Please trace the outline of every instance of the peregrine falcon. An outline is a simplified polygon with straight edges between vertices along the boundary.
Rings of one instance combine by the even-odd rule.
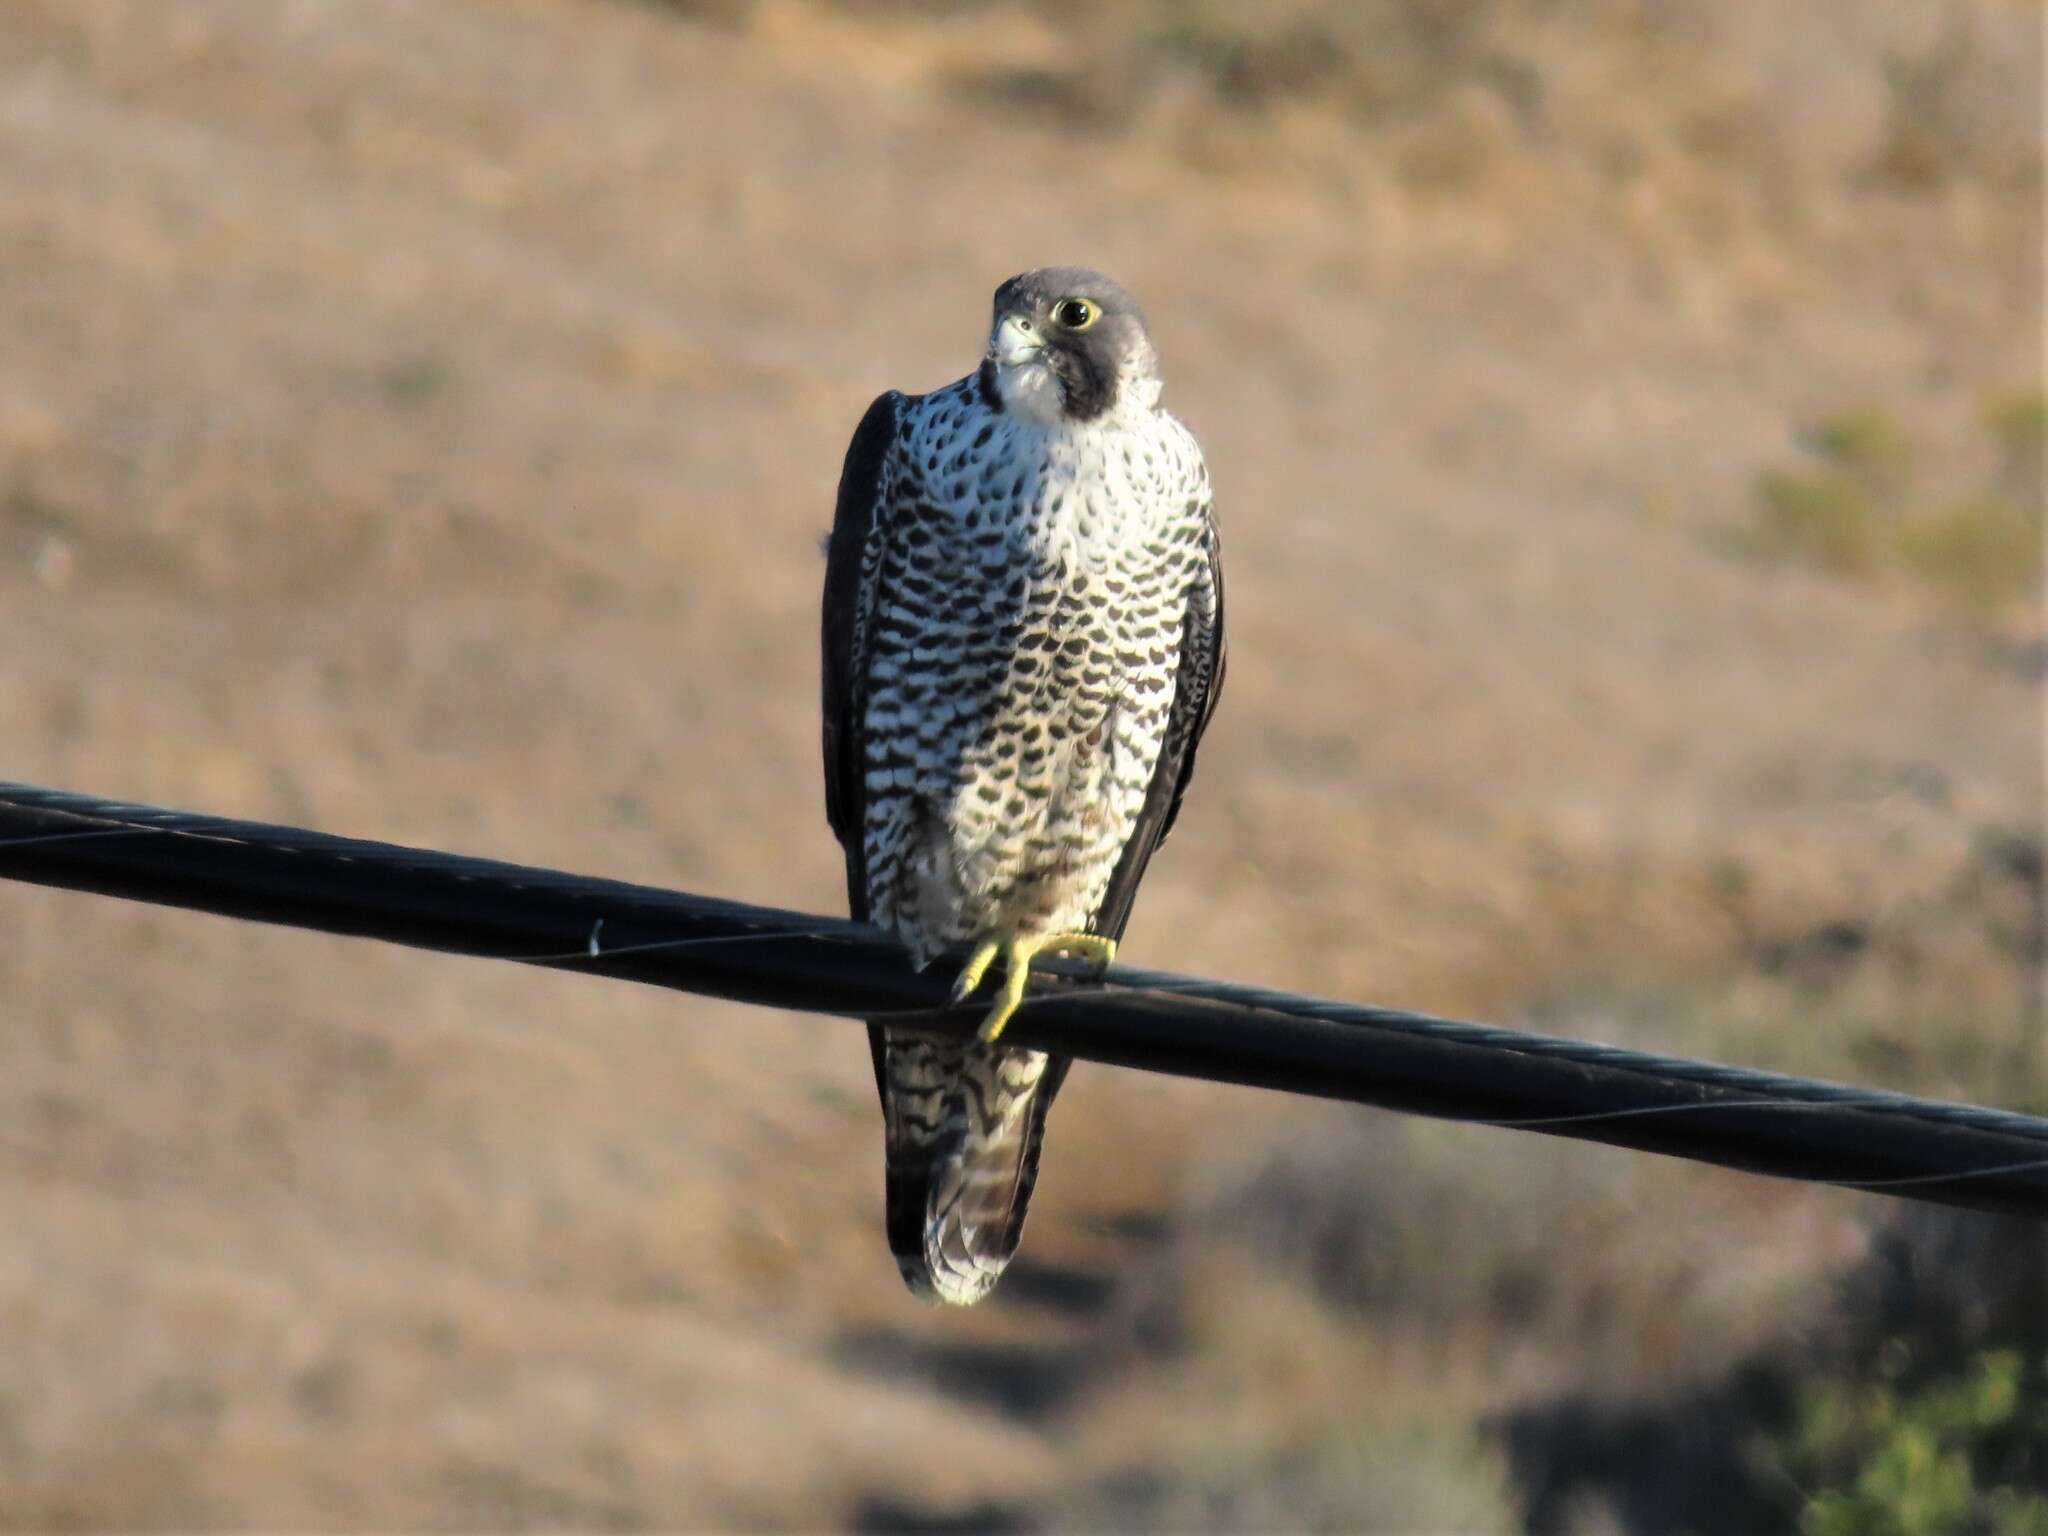
[[[828,819],[844,851],[852,913],[898,934],[921,966],[952,953],[964,959],[953,996],[968,999],[999,962],[1002,981],[974,1042],[870,1024],[871,1052],[884,1111],[887,1236],[910,1289],[929,1300],[972,1305],[992,1288],[1018,1245],[1047,1114],[1070,1060],[998,1043],[1038,954],[1065,951],[1108,965],[1150,856],[1172,827],[1224,675],[1223,593],[1207,472],[1193,435],[1161,407],[1157,359],[1142,311],[1121,286],[1089,268],[1051,267],[1018,275],[996,289],[987,351],[976,372],[924,396],[884,393],[865,414],[846,456],[829,545],[823,608],[823,739]]]

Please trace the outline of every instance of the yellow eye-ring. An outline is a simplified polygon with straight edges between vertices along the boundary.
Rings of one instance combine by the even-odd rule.
[[[1067,296],[1053,305],[1052,316],[1061,325],[1072,330],[1085,330],[1099,318],[1101,312],[1095,304],[1083,298]]]

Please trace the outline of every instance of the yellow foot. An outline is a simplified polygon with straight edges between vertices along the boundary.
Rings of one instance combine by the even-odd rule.
[[[1004,969],[1004,983],[996,1002],[978,1029],[978,1039],[986,1044],[996,1040],[1023,999],[1032,959],[1043,953],[1072,953],[1092,962],[1105,971],[1116,955],[1116,941],[1097,935],[1078,933],[1074,934],[1015,935],[1003,940],[989,939],[978,944],[957,978],[952,995],[955,1002],[964,1001],[978,989],[993,962],[1000,956]]]

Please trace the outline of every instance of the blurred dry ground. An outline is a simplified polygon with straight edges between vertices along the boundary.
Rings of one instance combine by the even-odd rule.
[[[2040,1107],[2041,628],[2038,527],[2041,8],[2011,0],[1475,0],[1419,6],[633,4],[591,0],[12,0],[0,27],[0,774],[32,781],[837,912],[814,735],[817,551],[845,438],[875,392],[940,384],[974,363],[994,283],[1047,260],[1097,263],[1138,292],[1219,488],[1231,577],[1232,677],[1187,811],[1132,925],[1133,960],[1957,1097]],[[1816,1326],[1889,1206],[1612,1152],[1083,1067],[1057,1110],[1022,1270],[986,1309],[937,1315],[901,1293],[880,1237],[879,1135],[864,1041],[846,1026],[26,889],[0,889],[0,1523],[17,1526],[1038,1524],[1500,1530],[1520,1498],[1486,1418],[1554,1393],[1651,1402]],[[1773,493],[1815,457],[1934,509],[1893,560],[1856,530],[1890,502]],[[1847,455],[1844,423],[1877,421],[1886,457]]]

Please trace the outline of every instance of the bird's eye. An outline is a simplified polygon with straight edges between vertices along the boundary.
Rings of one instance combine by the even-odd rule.
[[[1093,324],[1100,314],[1099,308],[1088,300],[1076,297],[1061,299],[1053,308],[1052,313],[1054,319],[1063,326],[1075,330],[1083,330]]]

